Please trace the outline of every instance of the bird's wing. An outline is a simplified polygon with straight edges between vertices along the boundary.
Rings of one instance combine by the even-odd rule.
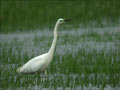
[[[45,58],[43,57],[46,55],[40,55],[42,56],[38,56],[32,59],[25,64],[16,70],[19,72],[22,73],[30,73],[34,72],[41,71],[44,66],[45,62]]]

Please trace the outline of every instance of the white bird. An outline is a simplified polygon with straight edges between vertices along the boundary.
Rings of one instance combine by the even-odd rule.
[[[43,54],[33,58],[33,59],[30,60],[25,64],[17,69],[17,72],[22,73],[28,73],[43,72],[44,70],[46,76],[47,74],[47,68],[51,61],[52,61],[55,49],[56,45],[57,37],[57,30],[60,24],[64,23],[65,21],[69,21],[72,19],[65,19],[59,18],[61,19],[58,19],[54,28],[54,37],[51,47],[47,53]]]

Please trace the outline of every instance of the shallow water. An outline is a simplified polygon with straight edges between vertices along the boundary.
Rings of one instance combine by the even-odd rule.
[[[47,78],[48,79],[42,82],[38,80],[40,79],[39,75],[23,76],[19,76],[16,70],[19,66],[26,62],[31,58],[35,56],[39,55],[48,51],[51,45],[53,37],[53,31],[48,29],[46,29],[42,31],[28,32],[20,33],[16,33],[0,34],[0,54],[1,58],[0,69],[1,67],[3,77],[2,80],[3,85],[5,85],[7,81],[6,82],[7,78],[10,83],[12,84],[8,86],[10,87],[4,86],[5,87],[10,90],[15,89],[21,90],[30,89],[36,90],[41,88],[45,90],[55,89],[60,90],[66,89],[67,90],[74,90],[74,89],[78,90],[82,89],[87,90],[91,89],[92,90],[100,90],[103,88],[106,90],[117,90],[120,88],[119,83],[120,72],[115,70],[120,68],[118,64],[120,59],[119,55],[120,51],[120,27],[119,26],[115,27],[95,28],[82,28],[70,30],[59,30],[58,33],[59,35],[56,48],[55,57],[56,60],[52,62],[52,63],[48,69],[49,73]],[[115,69],[111,70],[108,68],[112,68],[112,65],[114,65]],[[75,71],[74,70],[77,69],[80,69],[79,72],[74,73]],[[29,82],[26,86],[26,82],[33,80],[32,84]],[[17,83],[17,85],[14,89],[13,84]],[[101,59],[103,59],[106,61],[101,62]],[[72,63],[69,63],[68,60],[71,60]],[[116,63],[116,68],[114,64],[114,63]],[[102,81],[101,78],[105,78]],[[23,77],[19,79],[18,77]],[[89,61],[89,59],[91,60],[93,61]],[[106,65],[102,64],[106,63]],[[71,67],[76,68],[73,69]],[[98,70],[96,69],[98,66]],[[111,80],[110,84],[109,80]],[[73,61],[76,60],[78,61]],[[98,60],[99,62],[96,61]],[[78,62],[78,67],[77,65]],[[106,71],[109,70],[108,72]],[[115,72],[112,71],[114,70]],[[104,85],[105,82],[105,87]],[[61,86],[64,85],[66,86]]]
[[[88,87],[84,86],[80,86],[73,88],[66,87],[66,88],[61,87],[57,87],[56,90],[101,90],[102,89],[101,85],[99,88],[91,85],[90,83]],[[47,88],[45,88],[43,89],[43,87],[41,86],[31,86],[26,88],[22,87],[17,89],[18,90],[24,90],[28,89],[37,90],[41,90],[39,89],[46,90],[54,90],[54,87],[51,87],[51,86]],[[104,89],[105,90],[119,90],[119,87],[113,88],[111,86],[107,85]]]
[[[107,27],[105,28],[96,28],[86,29],[81,28],[77,30],[62,30],[58,32],[59,36],[57,43],[56,53],[59,55],[63,55],[67,53],[72,53],[77,52],[81,48],[86,48],[84,49],[88,52],[93,49],[100,50],[104,50],[105,52],[109,52],[109,50],[116,50],[117,46],[115,45],[120,45],[120,37],[114,39],[114,36],[116,33],[120,34],[120,27]],[[1,42],[1,49],[4,48],[6,48],[7,44],[9,46],[9,44],[14,45],[14,47],[12,48],[15,53],[17,53],[16,47],[22,48],[21,49],[21,54],[24,54],[26,52],[33,55],[35,54],[35,55],[40,53],[41,54],[45,52],[47,52],[50,47],[51,42],[52,44],[53,35],[53,31],[51,31],[47,29],[47,30],[40,31],[40,29],[38,32],[20,33],[0,34]],[[97,38],[95,37],[90,38],[88,34],[91,32],[100,35],[101,38],[105,38],[103,40],[99,41],[93,38]],[[107,38],[102,34],[107,34],[105,33],[109,34],[109,36],[113,37],[113,39],[111,40],[104,40]],[[75,39],[70,37],[77,37],[81,35],[86,35],[84,39],[84,37],[81,37],[77,39]],[[64,38],[68,38],[66,42],[64,39]],[[12,47],[8,47],[7,47],[8,49]],[[88,37],[86,36],[88,35]],[[71,43],[72,41],[72,45]],[[63,52],[64,50],[64,54]],[[74,40],[71,40],[72,39]]]

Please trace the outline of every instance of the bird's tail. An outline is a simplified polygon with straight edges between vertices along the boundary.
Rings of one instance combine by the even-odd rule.
[[[21,68],[21,67],[17,69],[17,72],[20,72]]]
[[[17,71],[17,72],[21,73],[21,70],[23,66],[22,66],[18,68]]]

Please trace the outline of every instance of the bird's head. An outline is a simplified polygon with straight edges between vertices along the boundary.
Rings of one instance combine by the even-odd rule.
[[[71,19],[64,19],[60,18],[59,20],[58,18],[58,24],[61,24],[65,22],[71,21]]]

